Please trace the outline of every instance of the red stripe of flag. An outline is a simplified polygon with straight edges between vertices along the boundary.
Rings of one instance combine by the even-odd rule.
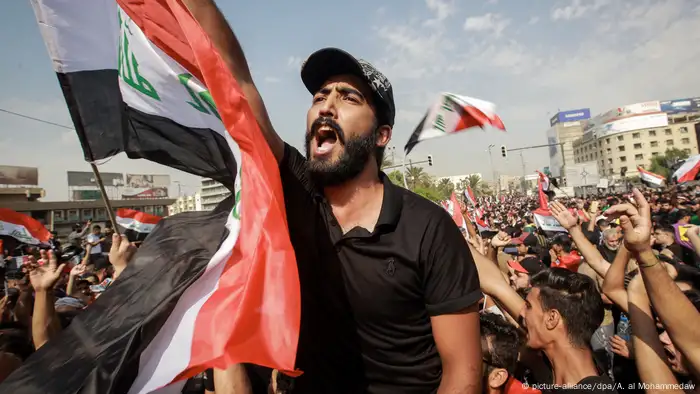
[[[175,380],[190,377],[211,367],[224,369],[233,364],[247,362],[287,371],[294,370],[300,323],[301,311],[298,274],[294,254],[288,234],[282,189],[277,163],[237,82],[205,33],[182,3],[176,0],[118,0],[121,6],[149,39],[168,55],[179,62],[208,87],[226,128],[241,149],[241,163],[240,234],[231,256],[223,270],[217,288],[206,301],[197,315],[191,346],[191,356],[188,366]]]
[[[51,237],[49,230],[47,230],[45,226],[35,219],[27,215],[5,208],[0,208],[0,221],[22,226],[30,233],[32,237],[44,243],[48,242]]]
[[[162,217],[154,215],[131,209],[123,208],[117,209],[116,216],[120,218],[132,219],[141,223],[146,224],[151,224],[156,225],[162,218]]]

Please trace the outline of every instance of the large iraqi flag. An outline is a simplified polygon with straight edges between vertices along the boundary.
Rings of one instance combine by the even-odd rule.
[[[27,215],[5,208],[0,208],[0,235],[10,236],[21,242],[35,245],[43,243],[48,243],[51,235],[44,225],[35,219]],[[4,252],[0,247],[0,254]]]
[[[299,278],[288,233],[279,170],[242,92],[202,29],[178,0],[32,0],[32,4],[88,160],[132,149],[143,157],[194,173],[208,172],[228,183],[235,193],[212,212],[180,214],[160,220],[120,277],[63,332],[38,350],[0,386],[2,393],[72,393],[93,394],[180,393],[186,379],[212,367],[223,369],[232,364],[246,362],[283,370],[294,370],[300,320]],[[234,153],[239,156],[238,178]]]

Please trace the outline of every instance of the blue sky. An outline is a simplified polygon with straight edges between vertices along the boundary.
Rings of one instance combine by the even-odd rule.
[[[290,143],[301,148],[310,98],[299,78],[300,62],[316,49],[328,46],[340,47],[375,64],[393,83],[398,112],[392,143],[400,151],[430,103],[442,90],[495,102],[508,131],[474,131],[420,144],[410,155],[416,161],[433,154],[435,165],[427,170],[437,177],[480,172],[488,179],[492,175],[486,150],[489,144],[517,147],[546,143],[547,119],[558,110],[588,107],[596,114],[620,105],[650,100],[700,96],[700,45],[700,1],[694,0],[389,0],[343,2],[260,0],[218,2],[240,39],[277,131]],[[4,1],[0,6],[0,71],[0,107],[70,126],[69,116],[28,1]],[[47,200],[67,199],[66,170],[90,171],[73,132],[0,113],[0,164],[39,166],[41,185],[47,189]],[[185,193],[197,190],[199,178],[147,162],[118,156],[100,167],[105,171],[141,173],[166,173],[183,184]],[[499,173],[522,175],[523,169],[518,155],[505,160],[494,152],[494,166]],[[525,152],[527,174],[549,164],[545,149]]]

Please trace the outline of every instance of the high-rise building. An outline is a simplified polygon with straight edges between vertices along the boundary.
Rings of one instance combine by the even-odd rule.
[[[620,179],[623,173],[626,177],[637,176],[637,167],[648,168],[651,159],[672,148],[676,148],[690,155],[698,154],[698,137],[700,118],[700,98],[662,101],[652,101],[622,106],[603,113],[590,120],[586,126],[584,135],[574,143],[574,159],[575,163],[595,162],[600,176],[612,180]]]
[[[587,120],[590,119],[590,109],[585,108],[566,111],[561,111],[555,114],[550,120],[550,128],[547,132],[547,144],[550,145],[549,150],[549,156],[550,160],[549,169],[552,176],[556,178],[564,177],[565,171],[565,167],[567,163],[572,163],[574,159],[573,147],[572,145],[574,141],[582,137]]]
[[[173,214],[185,212],[202,211],[202,205],[201,196],[199,192],[198,192],[193,195],[189,196],[182,196],[176,199],[174,203],[169,207],[169,213]]]
[[[201,202],[201,210],[206,211],[211,211],[222,201],[231,195],[231,192],[223,185],[211,179],[203,179],[200,190]]]

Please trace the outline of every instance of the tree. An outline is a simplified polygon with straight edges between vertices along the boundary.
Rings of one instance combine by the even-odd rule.
[[[455,189],[455,184],[448,178],[444,178],[435,183],[435,188],[438,194],[441,198],[441,200],[448,200]]]
[[[406,176],[408,185],[411,190],[415,190],[418,186],[428,186],[432,184],[432,180],[428,174],[424,171],[422,167],[412,166],[407,169]]]
[[[389,157],[385,155],[383,158],[380,168],[383,169],[386,167],[392,166],[394,165],[393,161]]]
[[[648,170],[649,171],[661,175],[667,178],[672,174],[671,168],[677,163],[688,158],[688,154],[677,148],[671,148],[666,150],[663,155],[652,156]]]
[[[465,190],[469,187],[471,188],[476,198],[477,197],[490,194],[488,186],[484,182],[480,175],[476,174],[473,174],[466,178],[463,178],[460,182],[460,189]]]
[[[404,187],[404,184],[402,171],[398,170],[392,170],[388,175],[389,179],[393,182],[392,183],[398,186]]]

